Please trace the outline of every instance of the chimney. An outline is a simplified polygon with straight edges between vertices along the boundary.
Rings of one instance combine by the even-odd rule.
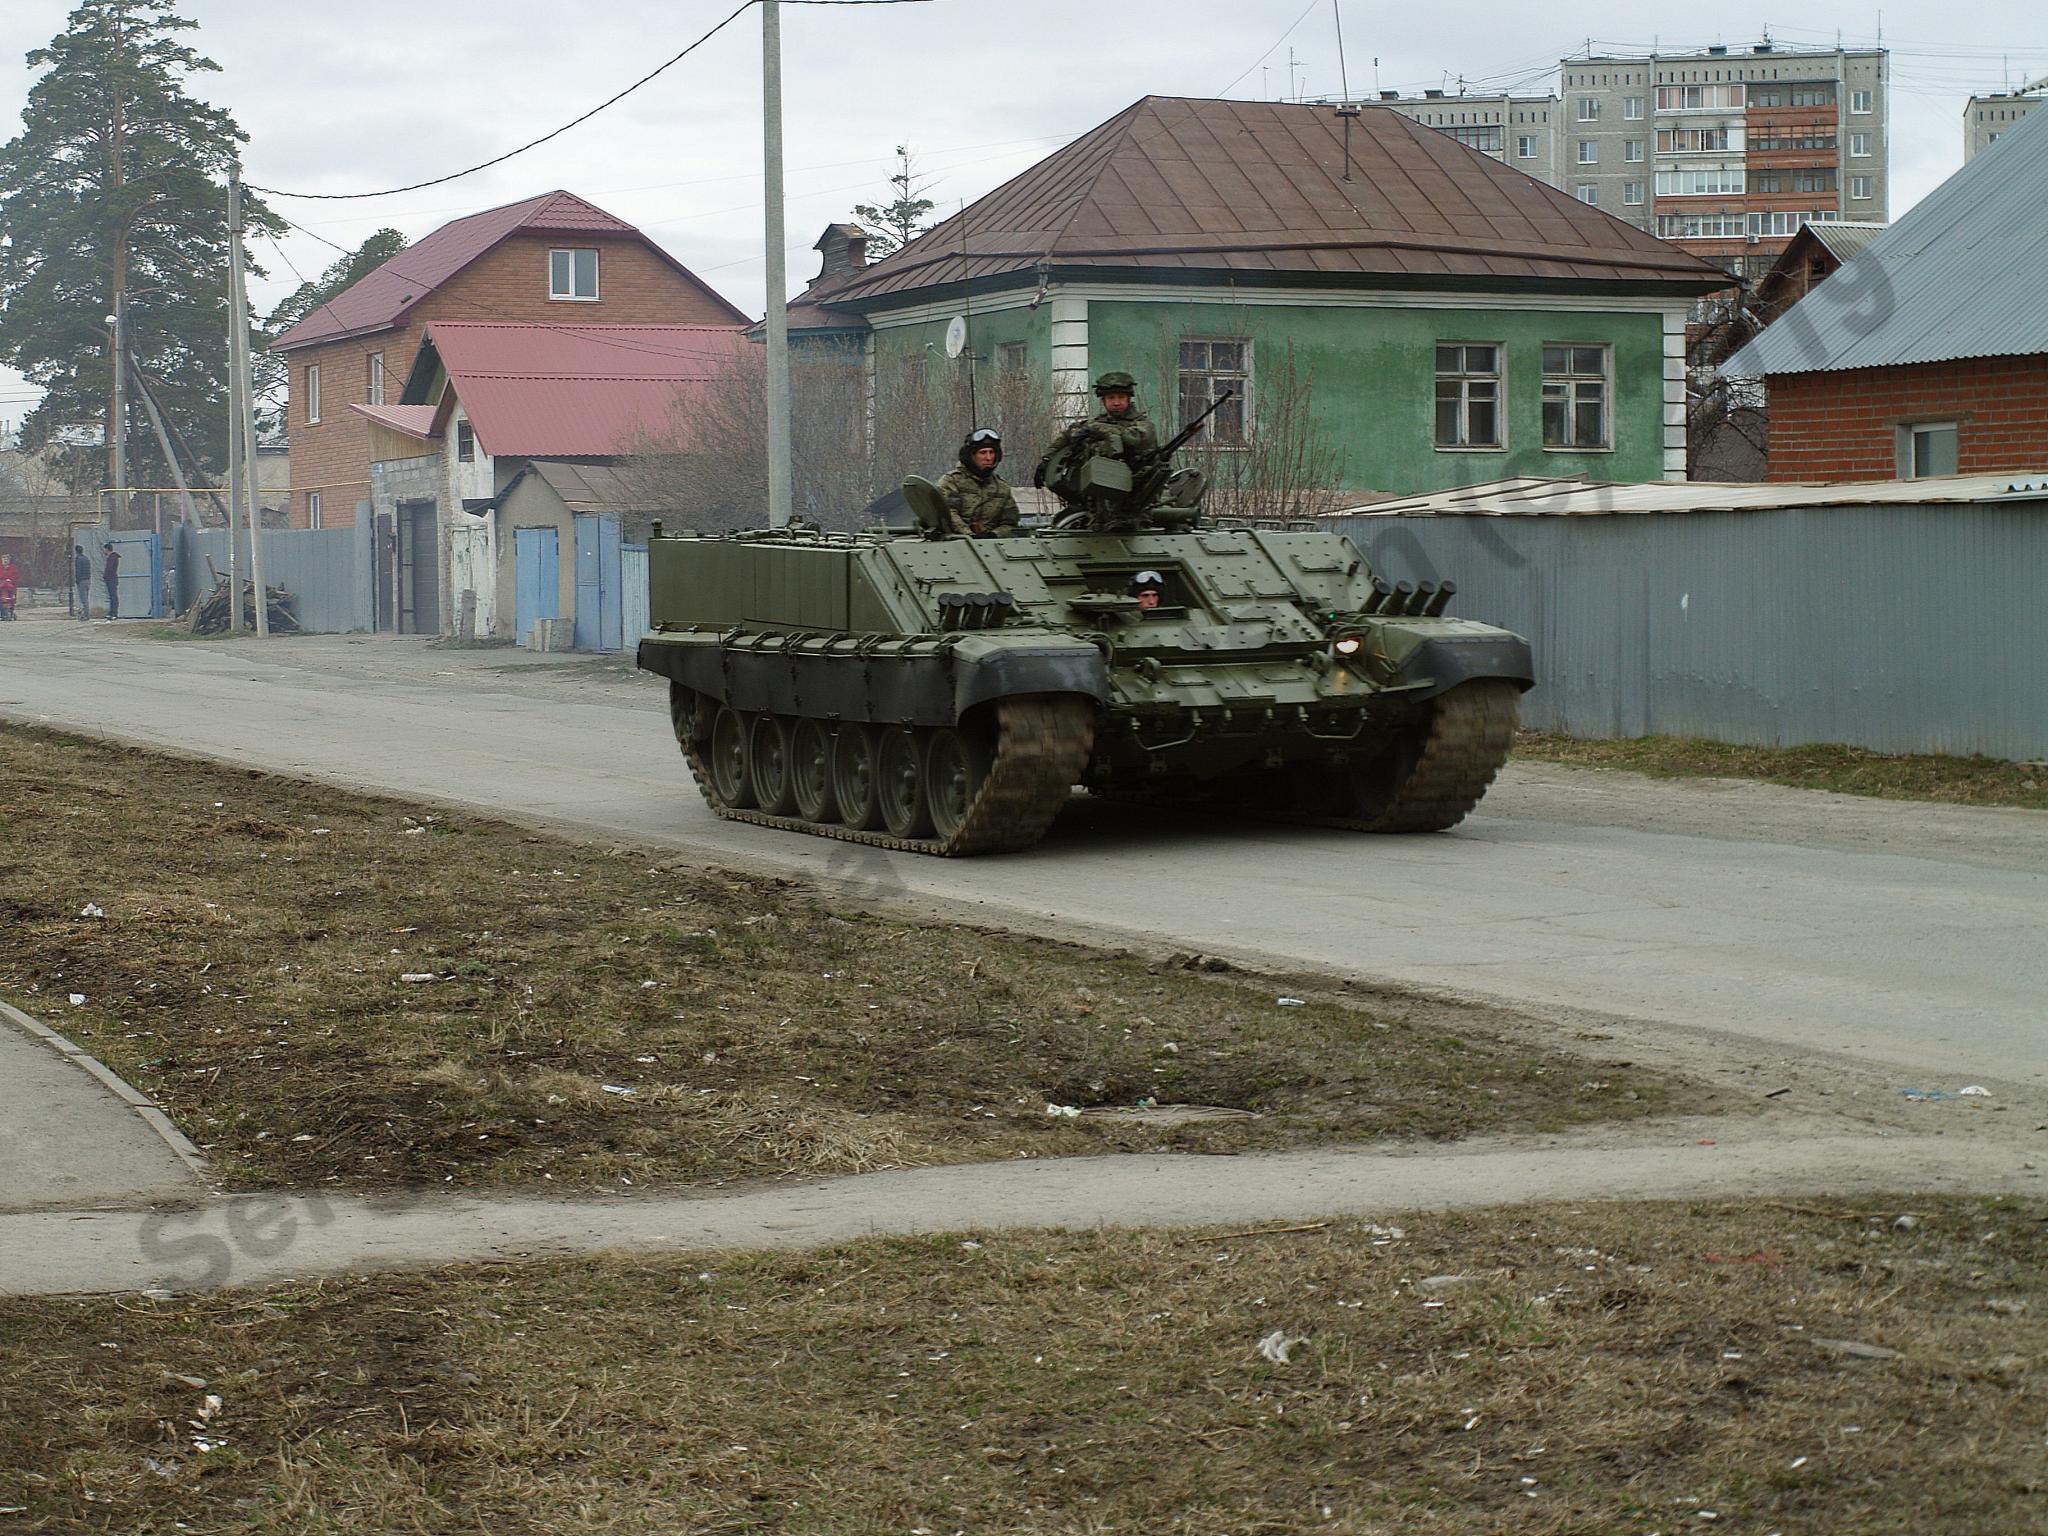
[[[865,250],[868,234],[857,225],[836,223],[829,226],[813,247],[822,254],[821,268],[812,285],[834,279],[865,268],[866,262]]]
[[[1383,101],[1398,101],[1400,98],[1399,92],[1395,90],[1381,90],[1379,93],[1379,99]]]

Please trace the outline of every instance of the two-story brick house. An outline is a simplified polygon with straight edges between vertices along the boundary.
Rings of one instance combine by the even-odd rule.
[[[292,475],[290,522],[297,527],[350,526],[358,504],[370,498],[371,424],[348,405],[397,403],[426,325],[435,321],[595,324],[733,325],[750,319],[636,228],[566,191],[558,190],[450,222],[383,264],[280,336],[270,349],[287,360],[290,382],[287,420]]]

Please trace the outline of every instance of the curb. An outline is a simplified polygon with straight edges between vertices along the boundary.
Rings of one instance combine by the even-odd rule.
[[[210,1182],[208,1163],[202,1151],[176,1127],[162,1108],[64,1035],[16,1008],[0,1000],[0,1018],[36,1038],[101,1082],[135,1112],[155,1133],[196,1178]]]

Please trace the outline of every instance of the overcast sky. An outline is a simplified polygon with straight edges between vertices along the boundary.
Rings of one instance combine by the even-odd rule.
[[[912,146],[942,214],[984,193],[1145,94],[1276,98],[1341,91],[1331,0],[933,0],[929,3],[783,6],[789,277],[793,290],[816,272],[815,237],[859,202],[887,201],[896,144]],[[194,77],[189,89],[232,112],[249,136],[244,175],[254,185],[298,192],[372,192],[443,175],[503,152],[584,113],[714,26],[739,0],[603,0],[576,6],[525,0],[366,0],[322,7],[253,0],[184,0],[179,11],[201,25],[188,39],[223,71]],[[1558,58],[1587,48],[1618,53],[1754,42],[1768,31],[1784,47],[1874,46],[1892,48],[1893,219],[1960,166],[1964,98],[2048,75],[2048,27],[2039,0],[1893,0],[1880,8],[1811,0],[1799,8],[1719,7],[1720,31],[1702,25],[1701,8],[1587,0],[1552,17],[1527,4],[1400,5],[1339,0],[1350,89],[1553,90]],[[252,253],[269,274],[252,285],[258,312],[337,255],[385,225],[416,239],[451,219],[559,186],[630,220],[751,315],[763,310],[759,11],[751,9],[701,48],[622,102],[540,148],[448,185],[360,202],[269,201],[305,231]],[[0,136],[14,135],[32,78],[23,56],[62,30],[72,0],[6,0],[0,7]],[[0,368],[0,420],[18,420],[34,401],[19,376]]]

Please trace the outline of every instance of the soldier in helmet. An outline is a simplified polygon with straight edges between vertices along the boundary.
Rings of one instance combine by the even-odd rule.
[[[1094,386],[1101,407],[1095,415],[1069,426],[1053,448],[1081,438],[1089,444],[1090,456],[1116,457],[1132,463],[1147,458],[1157,450],[1158,438],[1151,420],[1135,405],[1135,380],[1128,372],[1114,370],[1101,374]]]
[[[1017,533],[1020,512],[1010,487],[995,470],[1002,457],[1001,437],[991,428],[978,428],[968,434],[959,451],[959,465],[935,483],[944,500],[950,532],[957,536],[1002,537]]]

